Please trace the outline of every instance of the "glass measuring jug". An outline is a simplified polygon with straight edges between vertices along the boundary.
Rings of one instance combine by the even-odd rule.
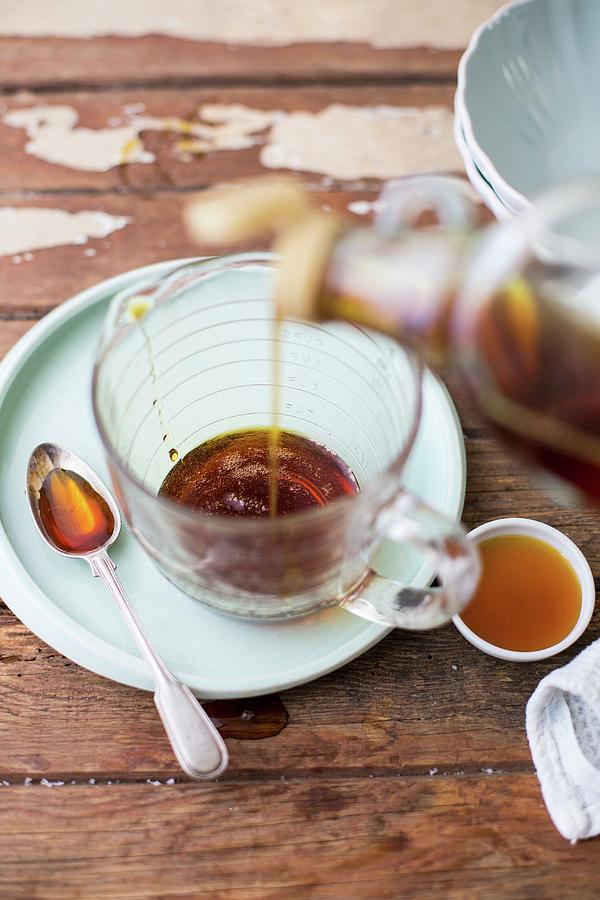
[[[443,623],[467,603],[478,578],[478,560],[460,528],[402,489],[402,472],[417,433],[421,409],[421,365],[414,355],[389,338],[346,323],[321,324],[284,321],[280,336],[279,425],[325,445],[353,470],[361,491],[318,509],[257,520],[206,515],[156,495],[173,462],[210,437],[240,428],[271,425],[273,388],[273,258],[267,254],[244,254],[194,263],[117,295],[112,302],[95,367],[93,393],[95,416],[107,454],[114,486],[130,528],[161,571],[183,591],[228,614],[259,619],[281,619],[305,614],[336,604],[373,621],[410,628],[429,628]],[[434,558],[441,586],[425,590],[403,585],[377,575],[369,564],[383,537],[415,546]]]

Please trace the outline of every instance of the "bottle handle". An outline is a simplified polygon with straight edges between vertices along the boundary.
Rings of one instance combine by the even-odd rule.
[[[408,492],[403,492],[378,517],[376,528],[383,537],[423,552],[433,561],[440,586],[421,588],[395,581],[370,570],[357,589],[340,603],[343,609],[370,621],[411,630],[424,630],[443,625],[464,608],[471,598],[479,580],[480,566],[478,553],[459,524],[455,524],[424,502]]]
[[[470,187],[462,180],[456,177],[437,175],[419,175],[390,181],[384,185],[377,202],[374,224],[375,229],[382,237],[392,238],[405,228],[415,228],[420,215],[429,211],[435,213],[440,226],[445,229],[472,230],[475,224],[474,207]]]

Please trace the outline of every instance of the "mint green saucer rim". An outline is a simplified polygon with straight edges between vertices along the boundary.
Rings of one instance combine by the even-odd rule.
[[[0,521],[0,597],[27,628],[63,655],[92,672],[124,684],[148,690],[152,687],[146,666],[140,658],[119,649],[88,631],[56,606],[29,574],[13,548]],[[162,275],[199,258],[187,258],[153,264],[116,275],[80,292],[49,313],[29,330],[11,349],[0,363],[0,424],[5,399],[23,366],[38,347],[72,319],[92,305],[109,301],[117,292],[139,280]],[[219,677],[217,685],[192,673],[177,671],[177,675],[200,697],[248,697],[286,689],[313,680],[339,668],[370,649],[393,629],[365,621],[365,628],[345,644],[322,657],[288,670],[283,680],[260,675],[246,683],[242,691],[233,688],[236,678]],[[447,428],[457,438],[454,447],[446,441],[445,452],[456,456],[453,478],[448,481],[446,495],[436,506],[449,517],[457,521],[462,514],[466,485],[466,456],[459,417],[445,386],[431,373],[427,371],[426,376],[448,416]],[[426,561],[411,582],[424,587],[431,582],[434,572],[432,565]],[[24,516],[28,512],[24,503]]]

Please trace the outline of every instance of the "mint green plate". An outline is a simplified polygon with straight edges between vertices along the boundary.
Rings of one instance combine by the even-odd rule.
[[[59,443],[79,453],[108,482],[108,474],[91,411],[91,370],[107,305],[115,293],[138,279],[165,273],[185,260],[138,269],[111,279],[81,293],[52,312],[26,334],[0,364],[0,428],[3,444],[0,472],[0,596],[25,625],[61,653],[90,670],[117,681],[145,689],[153,688],[149,673],[107,592],[84,563],[57,556],[41,541],[30,515],[25,494],[26,463],[32,448],[44,440]],[[162,577],[125,528],[111,552],[124,584],[167,664],[201,697],[244,697],[280,690],[316,678],[348,662],[382,639],[390,630],[336,609],[284,624],[255,624],[223,617],[183,594]],[[457,415],[444,387],[429,372],[425,377],[423,422],[406,470],[406,486],[457,521],[461,514],[465,487],[464,445]],[[388,543],[378,554],[377,568],[385,574],[422,586],[430,582],[433,569],[413,553]]]

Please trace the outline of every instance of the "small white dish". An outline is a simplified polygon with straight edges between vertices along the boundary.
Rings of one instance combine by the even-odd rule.
[[[453,623],[463,636],[474,646],[486,653],[500,659],[517,662],[526,662],[544,659],[562,652],[579,638],[588,625],[594,610],[595,598],[595,588],[593,576],[589,565],[584,555],[571,539],[556,529],[544,523],[530,519],[514,517],[509,517],[488,522],[472,530],[467,536],[476,544],[493,537],[513,535],[522,535],[540,540],[557,550],[571,565],[578,579],[581,589],[581,609],[577,622],[569,634],[560,642],[548,647],[532,651],[517,651],[504,649],[482,639],[463,622],[459,615],[453,616]]]

